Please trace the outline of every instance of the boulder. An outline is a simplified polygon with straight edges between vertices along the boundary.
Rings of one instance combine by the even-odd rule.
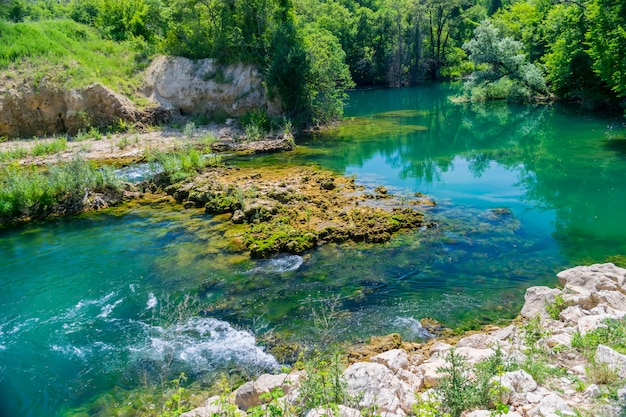
[[[230,401],[228,400],[222,400],[220,396],[213,396],[208,399],[203,406],[181,414],[181,417],[214,417],[214,415],[227,415],[226,407],[228,406],[228,403],[223,401]],[[233,417],[242,417],[246,416],[246,412],[239,410],[235,410]]]
[[[600,397],[601,393],[600,389],[596,384],[592,384],[586,388],[584,392],[583,392],[586,397],[594,399]]]
[[[464,338],[460,340],[457,344],[457,348],[463,347],[467,347],[477,349],[485,349],[489,348],[498,341],[493,335],[479,333]]]
[[[582,309],[579,305],[574,305],[568,307],[561,311],[559,315],[562,321],[566,323],[571,325],[573,324],[577,324],[579,319],[586,316],[589,313]]]
[[[468,365],[472,366],[481,361],[493,355],[494,351],[491,349],[477,349],[469,347],[460,347],[455,349],[455,352],[465,358]]]
[[[554,302],[557,295],[561,295],[562,291],[560,290],[543,286],[535,286],[527,289],[525,295],[525,303],[520,313],[524,318],[533,318],[538,315],[544,318],[549,318],[549,315],[546,310],[546,304]]]
[[[392,371],[396,371],[400,369],[404,370],[408,369],[409,363],[407,354],[404,350],[400,349],[392,349],[392,350],[382,353],[371,358],[371,362],[383,364]]]
[[[546,344],[551,347],[562,346],[567,347],[571,347],[572,337],[570,334],[566,333],[559,333],[561,334],[556,334],[551,336],[547,339]]]
[[[556,275],[562,285],[571,285],[585,288],[593,292],[598,291],[617,291],[626,292],[625,286],[626,280],[626,269],[618,267],[611,263],[597,264],[589,266],[578,266],[561,272]]]
[[[607,346],[603,345],[599,345],[596,351],[594,358],[597,363],[606,363],[610,369],[614,370],[620,378],[626,378],[626,355],[619,353]]]
[[[584,335],[598,328],[602,327],[606,327],[605,320],[616,320],[617,317],[607,314],[601,314],[599,315],[587,316],[583,317],[578,320],[578,330],[581,335]]]
[[[240,409],[245,411],[253,407],[269,401],[259,398],[264,394],[272,392],[275,389],[280,388],[287,395],[298,383],[299,379],[299,375],[293,374],[281,374],[277,375],[263,374],[257,380],[248,382],[239,387],[235,392],[235,403]]]
[[[620,311],[626,312],[626,295],[620,292],[616,291],[597,291],[592,293],[592,298],[596,305],[601,303]]]
[[[575,416],[576,414],[561,397],[554,393],[551,393],[543,398],[538,405],[529,411],[529,415],[534,416],[548,416],[551,414],[555,414],[559,416]]]
[[[522,370],[516,370],[518,371],[508,372],[500,377],[494,377],[493,380],[499,382],[503,389],[502,398],[502,402],[506,404],[516,401],[520,398],[524,398],[525,394],[536,390],[538,386],[536,382],[530,374]]]
[[[621,311],[607,305],[602,302],[588,312],[593,315],[597,315],[606,314],[614,316],[620,319],[626,316],[626,311]]]
[[[442,355],[438,354],[433,354],[429,359],[425,361],[417,367],[417,371],[422,375],[424,384],[428,387],[435,387],[438,383],[439,377],[440,379],[440,374],[438,370],[446,365],[446,361]]]
[[[592,298],[592,293],[589,289],[575,285],[567,284],[563,289],[563,300],[566,305],[571,306],[578,305],[585,309],[589,309],[594,307],[596,303]]]
[[[405,415],[412,412],[412,406],[415,402],[414,389],[408,384],[396,376],[393,371],[381,364],[373,363],[358,362],[353,364],[344,371],[348,395],[358,398],[358,407],[362,409],[375,407],[378,412]]]
[[[517,332],[517,327],[513,325],[511,325],[504,328],[498,330],[492,333],[491,336],[495,338],[496,340],[503,341],[512,339]]]

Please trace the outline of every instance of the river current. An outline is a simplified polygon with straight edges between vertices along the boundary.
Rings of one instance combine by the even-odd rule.
[[[451,102],[458,85],[427,85],[399,90],[358,91],[351,93],[344,125],[335,132],[307,139],[294,152],[226,162],[262,166],[277,164],[315,165],[354,177],[357,183],[370,189],[383,184],[391,193],[409,196],[421,191],[438,204],[424,211],[439,227],[404,234],[383,245],[326,245],[301,256],[289,255],[254,262],[231,247],[224,218],[212,217],[199,210],[165,204],[131,205],[92,214],[29,224],[0,231],[0,415],[63,416],[98,398],[120,399],[114,394],[184,373],[195,383],[214,381],[218,373],[238,369],[247,374],[278,368],[278,361],[264,351],[255,338],[272,330],[286,338],[312,344],[318,341],[358,341],[372,335],[400,332],[405,339],[417,340],[427,335],[418,320],[428,316],[452,327],[469,327],[514,317],[523,303],[524,290],[531,285],[557,285],[555,272],[577,264],[615,260],[626,253],[626,181],[626,143],[621,116],[589,112],[562,105],[519,106],[502,103],[472,104]]]

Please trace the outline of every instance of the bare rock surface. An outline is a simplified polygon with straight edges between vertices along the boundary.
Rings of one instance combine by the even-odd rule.
[[[172,111],[177,111],[184,115],[210,115],[216,113],[226,114],[230,116],[240,116],[248,112],[263,109],[271,113],[277,114],[280,110],[278,103],[270,102],[260,73],[254,66],[240,63],[227,66],[220,65],[214,59],[201,59],[196,61],[181,57],[161,56],[154,59],[146,71],[146,95],[152,100],[158,103],[163,107]]]

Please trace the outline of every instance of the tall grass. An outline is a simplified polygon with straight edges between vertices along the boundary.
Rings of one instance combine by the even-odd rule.
[[[96,190],[108,188],[119,189],[121,182],[110,170],[98,168],[92,163],[77,158],[66,164],[53,166],[47,171],[38,170],[34,167],[24,168],[14,164],[0,167],[0,223],[7,223],[20,218],[38,218],[45,217],[57,211],[78,210],[85,194],[90,190]]]
[[[61,137],[50,141],[37,141],[30,151],[28,149],[21,147],[15,147],[6,151],[0,151],[0,163],[5,162],[10,162],[15,160],[24,158],[30,155],[35,156],[42,156],[49,155],[65,151],[67,148],[67,137]]]
[[[207,166],[218,166],[221,162],[221,157],[218,155],[205,155],[202,150],[198,150],[191,146],[187,146],[174,152],[160,152],[148,153],[146,158],[149,162],[158,164],[162,166],[163,172],[169,183],[177,182],[197,173]]]
[[[119,43],[103,39],[95,29],[70,20],[53,20],[37,22],[11,23],[0,20],[0,70],[6,70],[8,79],[15,78],[17,82],[27,82],[37,87],[42,80],[46,79],[57,85],[69,88],[81,87],[93,83],[100,83],[137,99],[135,93],[140,67],[137,51],[138,45],[132,42],[123,42]]]

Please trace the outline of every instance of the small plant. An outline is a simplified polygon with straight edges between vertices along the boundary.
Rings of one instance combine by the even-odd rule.
[[[88,136],[97,141],[102,140],[103,137],[102,134],[99,129],[93,126],[91,127],[90,127],[88,133],[87,131]]]
[[[219,398],[212,404],[219,408],[219,412],[213,415],[215,417],[239,417],[239,410],[237,406],[230,399],[231,386],[226,375],[225,374],[221,374],[219,382],[217,384]]]
[[[37,142],[31,151],[32,156],[42,156],[62,152],[67,149],[67,137],[61,137],[48,142],[41,141],[37,141]]]
[[[130,142],[127,136],[123,136],[123,137],[119,139],[116,143],[116,145],[119,149],[123,150],[127,148],[130,144]]]
[[[191,404],[189,403],[187,391],[182,385],[187,379],[186,374],[181,373],[178,378],[171,381],[171,393],[168,399],[165,400],[161,412],[159,413],[159,417],[176,417],[192,409]]]
[[[465,359],[459,354],[457,354],[455,349],[451,349],[446,356],[447,365],[437,369],[441,376],[435,390],[438,396],[441,400],[444,408],[453,417],[459,417],[464,411],[473,407],[481,402],[479,389],[470,378],[470,370]]]
[[[248,140],[256,141],[260,140],[262,136],[262,132],[260,128],[256,125],[252,124],[249,124],[245,126],[245,135]]]
[[[340,355],[336,350],[329,353],[315,352],[309,360],[301,361],[295,365],[305,369],[306,377],[301,383],[299,390],[300,394],[299,399],[303,402],[299,405],[302,410],[308,410],[319,407],[323,408],[338,409],[338,406],[347,402],[348,398],[346,391],[346,384],[343,378],[343,372],[344,366],[341,361]]]
[[[558,294],[553,302],[546,303],[546,309],[550,317],[555,320],[560,320],[560,314],[567,306],[567,305],[563,298],[562,294]]]
[[[452,416],[448,413],[441,412],[440,409],[442,405],[434,396],[430,395],[426,401],[418,394],[416,394],[416,402],[413,404],[412,409],[416,417],[448,417]]]
[[[616,370],[610,367],[609,364],[603,362],[599,363],[595,361],[591,361],[589,365],[585,368],[586,374],[589,379],[591,383],[603,385],[613,385],[620,381],[620,378]]]
[[[623,319],[619,320],[607,320],[602,323],[603,325],[584,335],[584,336],[577,332],[573,334],[572,343],[572,347],[590,359],[594,356],[596,350],[599,344],[608,346],[621,353],[626,353],[626,320]]]
[[[195,122],[191,121],[187,123],[186,123],[183,129],[183,134],[186,139],[190,140],[195,136],[196,132],[196,127]]]

